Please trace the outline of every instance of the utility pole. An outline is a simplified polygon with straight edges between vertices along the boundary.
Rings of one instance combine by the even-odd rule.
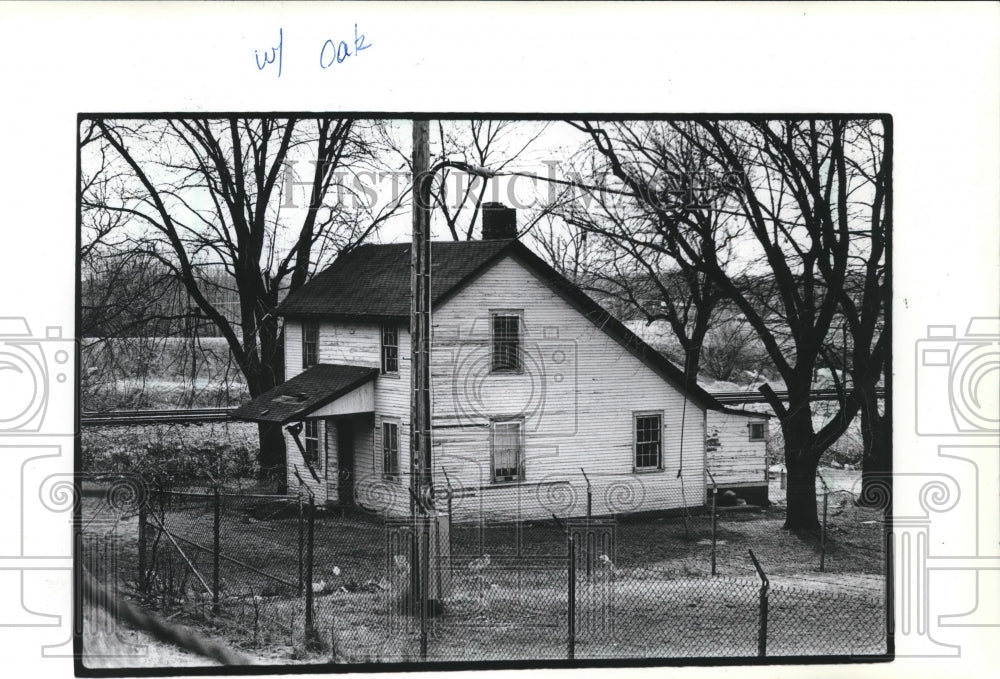
[[[450,559],[448,523],[442,521],[433,504],[432,483],[431,318],[431,245],[430,237],[432,176],[445,167],[452,167],[485,179],[496,176],[492,171],[460,161],[441,160],[430,168],[429,121],[414,120],[412,133],[413,203],[411,255],[411,389],[410,486],[413,541],[411,547],[410,609],[419,607],[421,623],[421,656],[426,657],[427,617],[441,614],[441,598],[450,590],[450,579],[441,577],[441,573],[450,573],[440,565]],[[438,578],[430,578],[431,564],[437,562]]]
[[[413,538],[411,552],[411,604],[420,615],[421,657],[426,657],[427,623],[429,608],[430,537],[434,511],[431,502],[431,459],[430,344],[431,291],[430,286],[430,207],[431,177],[429,173],[429,121],[414,120],[412,133],[414,186],[411,253],[411,313],[410,322],[411,344],[411,512],[413,519]]]
[[[430,265],[430,206],[431,178],[429,174],[429,126],[427,121],[413,121],[413,152],[414,202],[412,222],[411,266],[411,384],[412,388],[411,409],[411,490],[415,513],[426,513],[429,507],[431,428],[430,375],[430,318],[431,314]]]

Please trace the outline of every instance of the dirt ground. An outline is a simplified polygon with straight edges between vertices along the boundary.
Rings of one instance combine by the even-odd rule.
[[[666,518],[620,519],[614,526],[614,544],[601,571],[582,581],[578,593],[578,657],[686,657],[755,654],[760,579],[748,555],[752,549],[770,581],[772,603],[769,630],[772,654],[801,655],[816,653],[873,654],[884,652],[884,560],[881,516],[855,506],[846,492],[831,495],[825,553],[819,535],[784,531],[784,504],[779,479],[773,479],[770,508],[741,507],[720,511],[716,527],[715,577],[712,573],[712,520],[706,512]],[[185,576],[185,602],[173,602],[159,613],[224,641],[261,662],[388,662],[413,660],[418,647],[412,617],[391,613],[403,594],[407,566],[387,557],[388,534],[380,517],[362,513],[322,512],[315,521],[314,585],[317,638],[305,639],[303,597],[259,572],[295,582],[299,566],[299,526],[295,511],[257,520],[246,507],[232,506],[222,515],[222,553],[240,563],[222,562],[222,612],[209,616],[195,578]],[[553,521],[528,524],[460,524],[451,528],[452,586],[446,615],[434,621],[430,657],[444,660],[566,657],[566,608],[565,535]],[[136,516],[110,511],[99,496],[83,498],[84,534],[117,537],[120,584],[127,593],[136,566],[137,524]],[[190,546],[212,544],[212,513],[203,502],[173,509],[165,518],[170,531],[183,538],[189,560],[202,573],[211,573],[211,555]],[[836,489],[853,489],[859,472],[825,469],[826,482]],[[194,660],[151,645],[161,655],[147,656],[143,663],[176,665]],[[183,575],[187,569],[174,553],[172,571]],[[173,553],[164,543],[160,554]]]

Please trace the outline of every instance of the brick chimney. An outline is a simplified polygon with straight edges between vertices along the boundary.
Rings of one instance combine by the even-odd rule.
[[[482,240],[505,239],[517,238],[516,209],[507,207],[500,202],[487,202],[482,205]]]

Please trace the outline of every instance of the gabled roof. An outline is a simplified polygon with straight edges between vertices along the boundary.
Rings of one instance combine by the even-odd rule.
[[[457,293],[503,257],[510,256],[530,270],[551,289],[645,364],[703,407],[723,411],[723,406],[698,384],[686,384],[683,371],[641,339],[601,306],[516,239],[494,240],[434,242],[431,247],[432,275],[432,304],[439,305]],[[341,256],[330,266],[285,300],[277,309],[277,314],[289,317],[325,319],[408,319],[410,311],[410,243],[381,245],[363,245]]]
[[[375,378],[379,372],[377,368],[327,364],[321,364],[310,367],[305,371],[248,402],[230,413],[234,419],[285,424],[311,412],[343,396]]]
[[[380,245],[372,244],[360,246],[342,255],[330,266],[318,274],[307,284],[286,298],[278,307],[277,313],[286,317],[355,319],[374,318],[408,318],[410,310],[410,243]],[[432,303],[440,302],[440,298],[467,282],[469,278],[484,270],[516,241],[512,240],[480,240],[460,242],[433,242],[432,247]]]

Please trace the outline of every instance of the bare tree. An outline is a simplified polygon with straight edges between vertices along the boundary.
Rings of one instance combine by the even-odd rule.
[[[845,286],[850,272],[860,267],[884,287],[884,251],[857,234],[884,233],[884,209],[881,156],[884,150],[866,142],[864,131],[879,127],[879,122],[835,119],[779,121],[760,120],[666,124],[696,156],[712,192],[705,211],[664,199],[663,191],[691,171],[691,164],[666,152],[655,140],[673,137],[648,128],[580,123],[598,151],[608,160],[615,178],[656,215],[650,229],[634,229],[625,242],[653,243],[709,280],[734,305],[753,328],[789,392],[787,406],[766,384],[762,391],[781,422],[789,478],[786,528],[815,528],[818,524],[814,478],[820,455],[844,432],[860,408],[865,387],[879,371],[879,357],[885,346],[882,337],[869,344],[869,355],[855,354],[850,383],[843,385],[839,407],[819,429],[815,428],[811,396],[816,367],[822,361],[834,319],[848,301]],[[775,301],[762,305],[757,292],[744,285],[749,275],[772,280]],[[874,301],[865,307],[863,327],[874,332],[872,317],[881,319],[884,308]],[[859,171],[874,156],[875,171]],[[723,222],[706,217],[706,213],[727,217]]]
[[[668,324],[682,348],[685,380],[694,384],[698,375],[704,343],[718,306],[726,298],[718,284],[677,244],[672,225],[679,210],[704,233],[711,234],[721,260],[729,258],[728,249],[739,235],[730,214],[716,205],[725,198],[725,188],[703,183],[707,163],[702,151],[665,126],[652,123],[618,123],[599,128],[590,122],[569,122],[574,127],[588,134],[592,144],[582,152],[590,176],[572,191],[584,190],[585,200],[564,200],[554,210],[568,226],[592,240],[587,279],[592,291],[611,298],[649,324],[661,321]],[[620,189],[610,190],[609,179]],[[614,138],[614,147],[605,142]],[[581,170],[575,174],[584,180]]]
[[[481,207],[484,201],[492,198],[493,191],[498,189],[499,176],[509,174],[548,127],[548,123],[528,123],[499,120],[483,120],[455,121],[439,120],[434,127],[434,158],[430,159],[432,167],[439,159],[457,161],[486,170],[485,174],[497,175],[491,179],[450,166],[442,167],[433,178],[431,201],[436,217],[443,220],[449,235],[454,241],[472,240],[481,222]],[[545,211],[540,208],[519,226],[519,232],[528,233],[535,223],[544,217]]]
[[[728,317],[718,317],[708,332],[703,344],[701,370],[716,380],[733,381],[745,376],[740,373],[753,372],[756,378],[768,365],[766,354],[760,350],[755,331],[741,314],[736,313]]]
[[[84,228],[84,255],[130,252],[156,262],[185,290],[195,314],[215,324],[244,376],[251,396],[259,395],[284,380],[283,337],[274,310],[282,297],[304,285],[320,263],[366,240],[399,204],[378,205],[363,189],[357,176],[375,156],[367,130],[355,119],[198,118],[142,121],[98,119],[84,122],[81,137],[85,181],[81,191],[84,225],[116,222],[106,230]],[[281,428],[259,425],[261,475],[282,481],[285,453]],[[211,288],[218,285],[220,266],[240,302],[234,318],[215,303]],[[293,193],[300,186],[305,200],[297,206]],[[295,162],[308,168],[296,182]]]
[[[528,238],[548,262],[560,273],[583,288],[594,289],[588,283],[589,278],[588,273],[592,268],[591,256],[593,252],[592,242],[588,240],[588,231],[570,226],[558,217],[558,210],[552,208],[543,218],[536,221],[534,227],[528,233]]]
[[[889,272],[886,254],[891,233],[892,205],[892,140],[887,121],[859,121],[853,128],[849,143],[862,152],[846,156],[844,176],[851,175],[867,189],[851,201],[857,212],[852,220],[851,245],[844,284],[839,290],[841,351],[829,351],[826,356],[830,365],[835,366],[839,360],[842,372],[849,376],[849,385],[859,404],[861,425],[863,482],[859,503],[884,507],[886,482],[892,468],[890,423],[886,417],[887,407],[881,404],[876,390],[891,371],[891,326],[885,322],[890,316]]]

